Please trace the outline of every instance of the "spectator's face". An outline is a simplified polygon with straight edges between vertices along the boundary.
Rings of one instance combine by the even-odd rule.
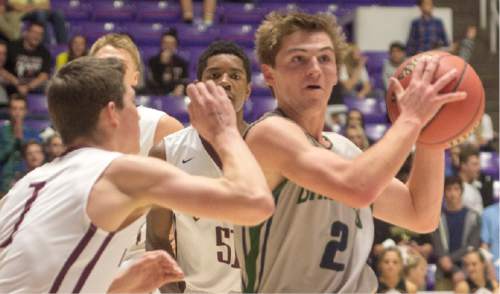
[[[467,277],[470,277],[473,281],[477,281],[479,279],[484,278],[485,269],[485,265],[480,259],[480,258],[476,252],[472,252],[464,256],[463,261],[463,267],[465,271]]]
[[[2,44],[0,44],[0,67],[3,67],[5,64],[7,57],[7,49],[6,45]]]
[[[405,51],[404,51],[399,48],[395,47],[391,49],[390,54],[390,59],[393,64],[400,64],[404,61],[406,56]]]
[[[446,186],[444,191],[446,203],[446,206],[451,209],[461,208],[462,204],[462,188],[460,184],[456,183],[454,183]]]
[[[271,86],[276,97],[283,104],[287,104],[294,108],[302,111],[306,111],[314,107],[326,105],[331,93],[333,86],[337,84],[337,69],[333,44],[327,33],[323,32],[314,32],[298,31],[282,38],[282,44],[276,55],[274,67],[264,64],[261,67],[267,84]]]
[[[36,25],[31,25],[31,26],[27,31],[25,37],[26,35],[26,40],[29,45],[30,46],[35,48],[36,47],[42,42],[44,34],[44,29],[42,26]]]
[[[161,47],[162,51],[167,50],[174,52],[177,48],[177,41],[173,36],[167,35],[168,36],[164,36],[161,41]]]
[[[358,147],[362,150],[366,149],[365,148],[364,143],[364,139],[363,135],[359,129],[352,128],[348,128],[346,132],[346,137],[350,140]]]
[[[422,259],[421,259],[416,266],[409,270],[407,276],[408,280],[412,282],[420,289],[424,287],[426,283],[427,266],[427,262]]]
[[[399,276],[402,270],[402,264],[401,260],[399,256],[396,252],[392,251],[387,251],[384,255],[381,261],[380,262],[380,266],[381,274],[386,277],[395,277]]]
[[[14,99],[10,101],[9,108],[9,114],[11,119],[15,121],[23,121],[27,111],[26,108],[26,103],[24,100]]]
[[[470,155],[466,162],[461,165],[461,169],[464,174],[470,179],[471,179],[475,180],[479,178],[480,172],[480,161],[479,156],[473,155],[471,157]]]
[[[422,14],[426,15],[430,15],[432,13],[433,7],[433,0],[423,0],[420,6],[420,7]]]
[[[348,112],[347,120],[347,124],[350,125],[357,125],[363,127],[362,124],[362,114],[358,111],[353,111],[355,110]]]
[[[226,92],[234,108],[237,113],[241,111],[245,102],[250,95],[251,87],[247,79],[247,78],[243,62],[239,57],[231,54],[218,54],[208,58],[206,67],[202,74],[202,81],[213,80],[216,84],[221,86]]]
[[[74,38],[71,44],[71,49],[75,57],[80,57],[84,55],[86,48],[86,42],[85,38],[81,36],[78,36]]]
[[[452,163],[453,166],[458,167],[459,167],[460,163],[460,157],[459,159],[460,153],[460,146],[458,145],[454,146],[450,149],[450,151]]]
[[[25,159],[28,170],[31,170],[42,165],[45,159],[44,154],[42,148],[42,146],[38,144],[31,144],[27,146],[26,150]]]
[[[62,139],[58,136],[54,136],[50,141],[47,147],[47,153],[51,156],[49,157],[54,158],[59,156],[64,152],[65,148],[63,144]]]
[[[134,87],[138,85],[139,75],[139,71],[133,60],[131,55],[127,51],[123,49],[118,49],[110,45],[106,45],[100,49],[95,53],[95,57],[100,58],[113,58],[111,57],[117,58],[121,60],[125,63],[126,69],[124,80],[125,80],[125,84]]]

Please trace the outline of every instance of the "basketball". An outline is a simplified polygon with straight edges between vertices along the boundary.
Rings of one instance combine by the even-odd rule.
[[[432,81],[433,83],[443,75],[454,68],[459,72],[454,80],[453,80],[438,93],[443,94],[458,91],[462,91],[467,93],[467,97],[463,100],[445,104],[422,130],[417,142],[424,145],[443,148],[442,147],[448,148],[458,144],[467,138],[472,131],[479,125],[485,108],[485,98],[484,89],[481,81],[472,67],[460,57],[441,51],[429,51],[413,56],[400,65],[393,76],[398,79],[402,86],[406,88],[411,80],[412,72],[415,68],[417,63],[425,58],[438,55],[439,63]],[[391,122],[395,121],[400,113],[393,91],[393,85],[387,91],[386,99],[387,111]]]

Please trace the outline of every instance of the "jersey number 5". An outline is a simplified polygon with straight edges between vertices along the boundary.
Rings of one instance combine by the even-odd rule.
[[[230,235],[234,233],[234,231],[227,228],[216,226],[216,245],[222,249],[217,252],[217,260],[222,263],[225,263],[229,265],[234,268],[239,268],[240,266],[236,254],[230,245],[226,242],[232,240]],[[225,250],[227,254],[224,254],[224,247],[227,250]]]
[[[335,221],[332,225],[331,230],[331,236],[339,239],[336,240],[328,241],[319,267],[336,271],[343,271],[346,266],[342,263],[335,262],[335,256],[338,251],[342,252],[347,248],[348,232],[348,226],[343,223],[339,221]]]

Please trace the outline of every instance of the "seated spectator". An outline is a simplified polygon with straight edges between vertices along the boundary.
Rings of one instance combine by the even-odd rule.
[[[491,118],[487,113],[484,113],[482,117],[481,122],[476,128],[470,135],[467,139],[467,142],[473,145],[482,150],[493,150],[493,147],[490,145],[494,142],[495,135]]]
[[[455,288],[455,293],[497,293],[498,287],[498,283],[496,280],[488,278],[487,273],[487,266],[486,261],[484,257],[481,252],[477,249],[472,249],[465,254],[463,258],[463,266],[466,277],[466,281],[459,282]]]
[[[373,88],[365,65],[367,58],[361,54],[360,49],[352,43],[347,49],[346,55],[343,62],[340,66],[339,71],[339,82],[342,86],[342,96],[355,96],[360,99],[363,99],[371,93]]]
[[[22,19],[23,13],[18,12],[13,10],[8,7],[6,0],[0,0],[0,39],[7,41],[12,41],[16,40],[20,38],[21,28]]]
[[[417,287],[417,291],[425,291],[427,287],[426,277],[427,275],[427,270],[428,264],[425,258],[417,252],[411,252],[408,256],[405,263],[404,269],[404,273],[406,280],[412,283]]]
[[[476,34],[477,36],[477,28],[474,26],[469,26],[467,29],[465,36],[460,42],[456,41],[454,42],[449,50],[450,53],[457,55],[461,57],[466,61],[469,61],[474,49]]]
[[[11,185],[15,179],[22,171],[22,163],[21,150],[23,143],[31,139],[38,140],[38,135],[35,130],[29,128],[24,125],[24,122],[27,111],[27,107],[25,98],[17,94],[11,96],[9,104],[9,110],[8,112],[10,120],[0,127],[0,157],[1,173],[0,182],[0,196],[2,196],[10,189]]]
[[[353,125],[362,127],[363,129],[365,128],[364,117],[363,113],[357,109],[350,109],[347,114],[346,123],[345,122],[346,127]]]
[[[164,33],[161,38],[161,49],[158,55],[152,57],[148,62],[150,74],[148,74],[147,86],[149,93],[157,95],[167,95],[182,96],[184,93],[185,84],[187,83],[188,73],[188,62],[178,55],[176,53],[178,45],[177,33],[174,29]]]
[[[8,48],[8,54],[6,68],[14,77],[11,81],[7,89],[9,94],[16,92],[24,96],[31,92],[43,92],[44,87],[49,77],[51,64],[51,55],[45,46],[41,43],[43,37],[44,29],[42,24],[34,22],[29,24],[28,28],[24,33],[23,38],[10,44]]]
[[[216,4],[216,0],[203,0],[203,23],[208,26],[213,24],[215,14]],[[180,3],[181,3],[182,17],[184,22],[189,24],[193,22],[193,16],[194,18],[193,9],[193,0],[181,0]]]
[[[22,149],[22,155],[24,163],[24,169],[25,167],[24,174],[25,174],[44,164],[45,160],[45,155],[43,151],[43,147],[42,144],[35,140],[30,140],[25,143]]]
[[[87,43],[87,39],[82,35],[78,34],[73,36],[70,40],[68,44],[68,51],[58,54],[56,58],[56,70],[58,70],[67,63],[79,57],[86,56],[88,53]]]
[[[62,140],[61,136],[57,133],[55,133],[52,135],[46,140],[45,145],[45,152],[47,156],[47,162],[50,162],[63,154],[66,148],[62,141]]]
[[[391,247],[384,250],[380,255],[377,268],[378,268],[379,285],[376,293],[392,293],[396,292],[403,293],[416,293],[417,287],[411,282],[405,279],[403,268],[403,259],[401,253],[397,247]]]
[[[458,176],[459,171],[460,167],[460,155],[461,149],[460,145],[454,145],[456,146],[452,146],[449,150],[451,159],[451,164],[446,166],[445,173],[446,176]]]
[[[50,22],[54,31],[56,40],[58,44],[64,44],[68,42],[68,37],[65,20],[64,16],[61,11],[51,9],[51,0],[38,0],[34,1],[30,0],[8,0],[9,6],[14,10],[23,14],[23,21],[36,22],[43,24],[43,26],[46,33],[48,30],[48,23]],[[49,45],[48,33],[44,37],[44,43]]]
[[[462,202],[463,184],[459,177],[446,177],[445,182],[444,194],[445,196],[445,206],[442,212],[440,222],[437,230],[432,233],[432,241],[435,255],[437,259],[436,284],[436,290],[452,290],[460,281],[464,280],[464,276],[460,269],[462,257],[466,254],[469,247],[479,248],[480,242],[480,215],[476,212],[464,206]]]
[[[388,88],[389,80],[393,75],[396,71],[399,66],[405,61],[406,57],[405,48],[403,44],[399,42],[394,42],[390,44],[389,55],[389,59],[384,60],[383,69],[383,81],[385,90],[389,89]]]
[[[8,96],[6,88],[7,84],[9,84],[9,79],[13,81],[15,77],[14,77],[5,69],[5,65],[7,58],[7,54],[8,50],[7,45],[4,41],[0,41],[0,107],[2,106],[6,106],[8,103]]]
[[[359,148],[364,151],[367,150],[370,145],[369,141],[367,137],[363,128],[359,125],[349,125],[348,127],[347,125],[345,132],[345,136],[350,140]]]
[[[481,230],[481,248],[489,251],[492,255],[492,259],[494,266],[494,270],[495,272],[493,276],[498,280],[500,276],[500,248],[499,250],[500,242],[500,226],[499,222],[500,218],[500,207],[498,202],[485,208],[482,215]]]
[[[432,14],[433,6],[433,0],[417,0],[416,3],[419,7],[422,14],[419,18],[412,21],[409,36],[407,43],[406,50],[407,56],[412,56],[419,53],[430,50],[449,46],[449,44],[442,20],[433,16]]]

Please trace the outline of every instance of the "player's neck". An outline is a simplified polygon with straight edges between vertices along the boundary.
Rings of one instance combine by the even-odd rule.
[[[324,126],[324,118],[326,109],[313,108],[301,110],[297,110],[293,108],[286,105],[279,105],[279,107],[284,113],[287,117],[291,119],[304,129],[308,134],[317,140],[321,142],[322,140],[322,133]]]
[[[244,120],[243,115],[243,111],[241,111],[236,113],[237,125],[238,129],[240,134],[243,135],[248,127],[248,123],[245,121]]]

